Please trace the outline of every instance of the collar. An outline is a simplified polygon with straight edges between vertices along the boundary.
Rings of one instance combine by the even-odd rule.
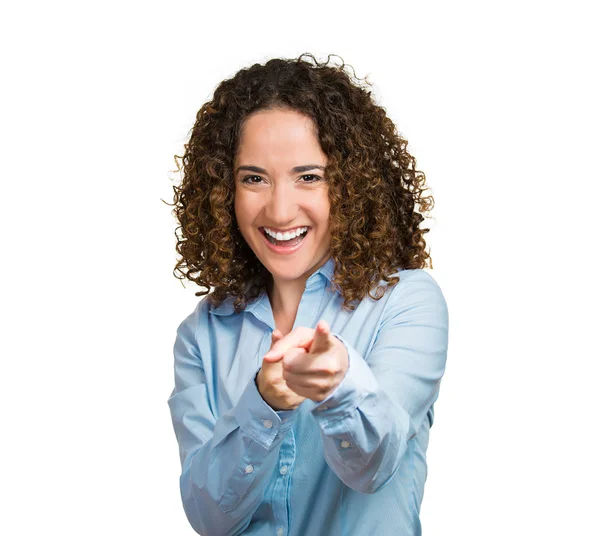
[[[335,269],[335,261],[331,255],[328,260],[320,268],[310,275],[306,282],[305,290],[312,290],[320,286],[325,282],[326,287],[332,281]],[[234,313],[233,304],[234,298],[229,295],[218,307],[210,309],[209,312],[220,316],[225,316]],[[261,294],[250,303],[249,303],[244,311],[251,312],[258,307],[269,308],[265,305],[265,301],[269,299],[265,289]]]

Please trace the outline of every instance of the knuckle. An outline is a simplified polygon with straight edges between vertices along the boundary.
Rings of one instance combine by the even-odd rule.
[[[282,385],[278,385],[277,387],[276,385],[275,393],[278,399],[286,399],[288,395],[288,390]]]
[[[319,374],[326,377],[331,377],[335,376],[338,372],[337,368],[334,364],[330,363],[325,363],[319,370]]]
[[[315,397],[315,400],[319,402],[323,401],[326,397],[326,393],[324,392],[318,391]]]
[[[318,391],[320,395],[325,395],[330,391],[331,387],[331,385],[329,381],[325,382],[321,382],[318,387]]]
[[[282,379],[280,375],[274,375],[268,378],[268,383],[273,386],[277,386],[281,383]]]

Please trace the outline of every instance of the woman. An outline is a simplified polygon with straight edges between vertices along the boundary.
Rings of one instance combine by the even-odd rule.
[[[373,102],[369,88],[347,72],[344,65],[320,63],[309,54],[293,60],[275,59],[243,70],[218,85],[211,100],[201,107],[182,159],[183,181],[175,190],[174,212],[178,219],[178,274],[207,288],[197,296],[208,294],[178,328],[175,345],[175,387],[168,401],[179,446],[182,466],[180,486],[184,509],[193,529],[205,536],[245,534],[274,535],[420,535],[419,513],[427,470],[425,457],[435,402],[445,367],[448,336],[448,311],[441,289],[424,269],[429,259],[420,223],[434,202],[425,192],[425,179],[385,111]]]

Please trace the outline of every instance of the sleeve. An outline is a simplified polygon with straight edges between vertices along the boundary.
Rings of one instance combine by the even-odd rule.
[[[247,383],[239,400],[232,409],[217,418],[211,405],[203,363],[209,357],[200,355],[196,334],[200,304],[178,327],[174,349],[175,387],[168,401],[181,460],[180,492],[185,513],[193,529],[200,534],[215,536],[240,534],[246,529],[262,498],[263,492],[277,464],[279,448],[285,435],[292,425],[297,409],[288,411],[274,411],[262,398],[256,387],[254,375]]]
[[[448,343],[448,308],[442,292],[432,276],[422,270],[415,270],[405,281],[401,280],[394,289],[372,349],[366,357],[361,356],[342,336],[336,335],[346,346],[349,358],[349,367],[345,377],[333,393],[321,402],[305,401],[319,425],[323,441],[325,459],[330,467],[348,487],[364,493],[374,493],[390,481],[400,466],[408,445],[423,424],[429,410],[433,416],[433,404],[438,396],[440,382],[445,369]]]

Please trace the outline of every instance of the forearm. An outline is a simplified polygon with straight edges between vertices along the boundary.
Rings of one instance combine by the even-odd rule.
[[[319,403],[310,401],[309,407],[320,428],[326,462],[344,483],[353,489],[365,493],[373,493],[396,471],[401,454],[397,447],[405,444],[401,436],[401,431],[396,427],[391,409],[385,405],[392,402],[379,392],[376,380],[366,363],[358,356],[353,348],[348,346],[349,366],[346,376],[336,390],[327,398]]]
[[[215,445],[205,445],[192,456],[180,479],[181,494],[185,512],[192,527],[200,534],[227,535],[237,534],[247,527],[260,502],[264,490],[276,464],[281,440],[276,438],[267,450],[238,428],[228,436],[226,442]]]
[[[349,367],[346,376],[336,390],[326,399],[319,403],[311,402],[310,409],[320,427],[326,461],[332,469],[347,486],[363,493],[374,493],[379,489],[393,476],[400,466],[409,442],[415,435],[419,420],[422,416],[420,412],[413,412],[412,417],[406,409],[397,402],[392,400],[380,386],[369,366],[353,347],[340,338],[347,346],[349,358]]]
[[[277,463],[280,445],[292,424],[293,412],[275,412],[260,398],[253,379],[248,385],[236,405],[216,421],[212,437],[197,447],[187,452],[184,459],[180,481],[181,496],[187,518],[197,532],[206,535],[231,535],[241,533],[248,525],[261,500],[264,490]],[[185,403],[178,403],[176,407],[185,407]],[[176,413],[173,422],[178,422]],[[184,419],[181,426],[185,426]]]
[[[406,451],[408,438],[405,431],[399,424],[398,419],[393,417],[395,409],[388,406],[384,397],[370,395],[357,408],[345,417],[329,421],[320,427],[325,459],[330,467],[346,485],[357,491],[364,493],[374,493],[379,489],[393,476],[400,466],[403,457]]]

